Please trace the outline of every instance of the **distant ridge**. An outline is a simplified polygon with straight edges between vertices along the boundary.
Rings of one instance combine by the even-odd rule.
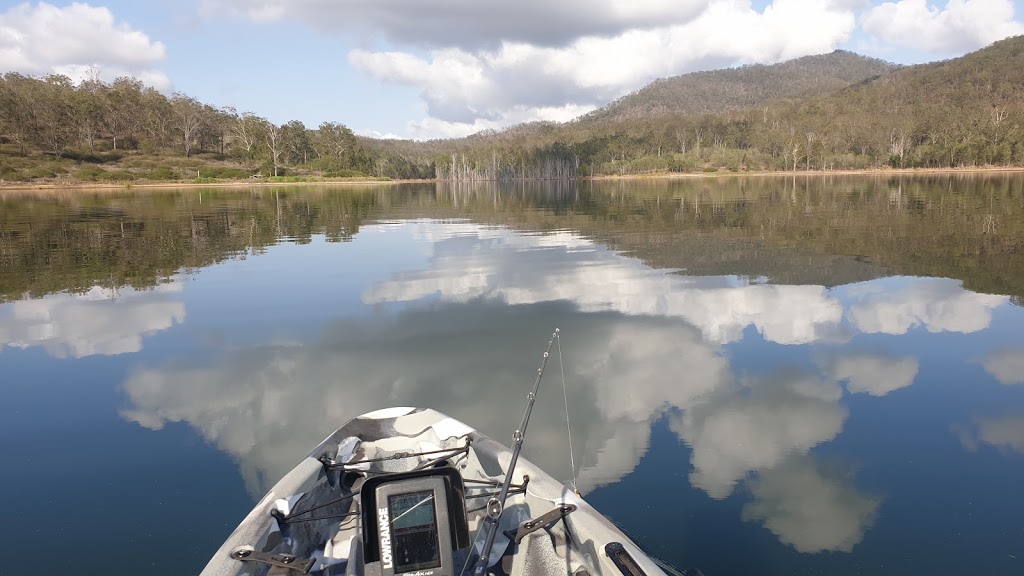
[[[773,65],[760,65],[688,74],[655,82],[596,111],[566,123],[538,122],[516,125],[499,132],[487,131],[465,138],[409,146],[422,157],[433,154],[438,180],[496,180],[679,172],[820,171],[905,168],[1024,167],[1024,37],[1018,35],[955,59],[903,67],[841,50]]]
[[[834,95],[835,100],[858,99],[874,92],[892,92],[906,102],[916,107],[934,105],[946,106],[966,104],[973,105],[983,101],[988,105],[1019,104],[1024,93],[1024,36],[1015,36],[998,41],[988,46],[956,58],[904,67],[895,70],[890,74],[854,85]]]
[[[741,67],[692,73],[656,80],[643,88],[579,118],[579,122],[587,124],[610,120],[628,120],[669,114],[678,115],[718,114],[734,110],[746,109],[784,100],[809,98],[826,95],[898,69],[899,65],[841,50],[837,50],[828,54],[807,56],[772,65],[747,65]]]

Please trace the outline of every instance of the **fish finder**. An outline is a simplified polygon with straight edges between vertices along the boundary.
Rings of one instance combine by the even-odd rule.
[[[360,488],[365,571],[367,575],[394,576],[414,574],[418,576],[454,576],[453,552],[470,546],[465,502],[465,487],[461,476],[455,468],[445,467],[407,473],[392,474],[368,478]]]

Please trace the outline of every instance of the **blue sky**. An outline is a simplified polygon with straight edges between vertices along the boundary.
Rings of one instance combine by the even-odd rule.
[[[89,66],[97,66],[105,80],[128,73],[167,91],[179,90],[210,104],[255,112],[279,124],[296,118],[312,128],[324,121],[340,121],[360,133],[420,138],[456,136],[531,120],[567,120],[639,88],[658,77],[749,63],[770,63],[841,48],[906,64],[958,56],[1007,36],[1024,33],[1024,0],[628,0],[336,0],[90,0],[86,2],[13,2],[0,0],[0,70],[39,75],[58,71],[79,78]]]

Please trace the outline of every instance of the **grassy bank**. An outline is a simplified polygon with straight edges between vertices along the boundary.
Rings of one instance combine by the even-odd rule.
[[[71,187],[114,188],[156,186],[323,183],[353,183],[390,181],[385,177],[374,177],[352,169],[315,169],[314,163],[278,169],[277,176],[265,166],[247,165],[225,155],[206,152],[186,156],[136,151],[107,150],[94,152],[68,151],[58,155],[37,152],[24,154],[15,146],[9,143],[0,146],[0,188],[67,188]]]

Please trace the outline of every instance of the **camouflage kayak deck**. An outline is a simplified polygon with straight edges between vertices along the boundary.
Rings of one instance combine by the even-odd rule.
[[[390,408],[358,416],[333,433],[272,488],[227,539],[203,571],[203,576],[264,575],[294,576],[301,573],[357,576],[379,574],[380,558],[365,558],[367,535],[377,535],[374,512],[361,510],[360,488],[371,479],[378,484],[395,475],[440,472],[461,477],[460,501],[451,510],[460,510],[471,544],[451,551],[454,576],[472,574],[472,567],[481,552],[488,506],[500,489],[513,452],[463,423],[430,409]],[[663,570],[571,489],[520,457],[499,522],[497,537],[487,563],[487,573],[514,576],[529,574],[620,575],[631,574],[661,575]],[[444,570],[420,570],[402,573],[428,576],[445,574]]]

